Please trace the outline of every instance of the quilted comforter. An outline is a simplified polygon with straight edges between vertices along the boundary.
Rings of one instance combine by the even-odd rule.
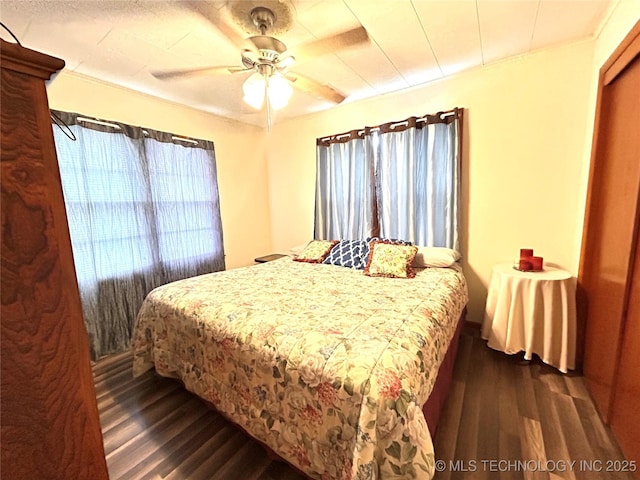
[[[159,287],[148,295],[137,318],[133,336],[134,376],[153,368],[161,375],[180,379],[184,385],[311,478],[359,480],[401,478],[430,479],[434,473],[434,455],[432,441],[421,408],[429,396],[458,319],[467,301],[467,288],[460,267],[418,269],[415,279],[368,277],[360,271],[331,265],[300,263],[286,257],[273,262],[190,278]]]

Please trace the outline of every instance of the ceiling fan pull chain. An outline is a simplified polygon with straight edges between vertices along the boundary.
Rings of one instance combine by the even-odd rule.
[[[265,81],[265,97],[267,116],[267,131],[270,132],[271,126],[271,104],[268,93],[269,93],[269,75],[264,75]]]

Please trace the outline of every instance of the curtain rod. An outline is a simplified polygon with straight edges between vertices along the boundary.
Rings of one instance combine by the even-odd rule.
[[[407,127],[411,123],[415,124],[420,123],[424,123],[429,124],[430,122],[439,123],[437,120],[443,120],[443,123],[450,123],[452,120],[444,120],[448,117],[457,117],[461,109],[457,107],[452,110],[424,115],[420,117],[410,117],[404,120],[395,122],[390,122],[373,127],[367,127],[361,129],[329,136],[321,137],[316,140],[316,145],[326,145],[332,143],[342,143],[351,138],[361,138],[368,133],[380,131],[386,133],[394,130],[399,127]],[[419,128],[423,128],[421,125]]]
[[[77,113],[54,110],[50,110],[52,117],[52,123],[54,122],[60,126],[73,125],[92,130],[107,133],[114,133],[123,134],[132,139],[146,138],[150,138],[163,143],[178,145],[184,148],[199,148],[209,151],[214,151],[214,144],[212,140],[188,137],[187,135],[160,131],[140,126],[128,125],[117,120],[103,119]],[[70,129],[67,135],[71,138],[74,134]]]
[[[85,117],[78,117],[77,121],[81,122],[90,123],[96,124],[121,130],[121,127],[117,124],[99,120]],[[181,137],[173,135],[171,138],[172,140],[190,143],[196,145],[200,143],[195,140],[189,138]],[[142,132],[146,137],[150,135],[148,131],[143,129]]]
[[[198,145],[198,142],[195,140],[188,138],[181,137],[175,136],[171,136],[172,140],[181,141]]]
[[[84,117],[77,117],[77,121],[88,123],[92,123],[114,128],[120,130],[121,128],[120,126],[116,124],[98,120]]]

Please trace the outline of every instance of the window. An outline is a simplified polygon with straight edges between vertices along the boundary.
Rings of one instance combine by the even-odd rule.
[[[72,141],[57,127],[54,133],[76,270],[86,324],[94,358],[128,348],[132,324],[146,294],[158,285],[183,278],[224,269],[224,256],[213,142],[178,138],[170,134],[117,123],[89,119],[73,113],[55,112],[70,128],[77,140]]]
[[[458,248],[459,162],[459,126],[462,110],[456,110],[408,119],[317,140],[317,166],[315,235],[317,239],[361,239],[371,236],[405,239],[419,245]],[[344,171],[343,177],[336,175],[335,171]]]

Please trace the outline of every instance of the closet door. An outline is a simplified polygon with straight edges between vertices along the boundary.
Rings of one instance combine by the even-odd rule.
[[[89,356],[88,339],[84,325],[50,120],[45,81],[65,64],[61,60],[0,40],[1,77],[0,82],[1,135],[0,142],[2,243],[1,256],[1,408],[1,475],[7,479],[79,479],[104,480],[108,477]]]
[[[638,428],[640,421],[639,397],[640,365],[640,343],[638,279],[638,245],[640,182],[640,94],[640,21],[600,71],[596,121],[579,277],[580,310],[587,312],[582,318],[585,322],[584,360],[583,369],[587,385],[602,418],[611,426],[627,459],[639,461]]]

